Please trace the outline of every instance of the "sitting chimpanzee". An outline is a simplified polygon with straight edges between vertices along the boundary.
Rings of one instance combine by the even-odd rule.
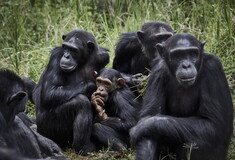
[[[153,21],[149,22],[143,24],[140,31],[134,32],[130,32],[122,34],[116,47],[115,53],[115,57],[113,61],[113,68],[119,71],[125,79],[128,85],[135,89],[134,85],[135,86],[142,81],[142,75],[148,75],[151,68],[151,63],[154,58],[158,56],[158,53],[155,47],[154,47],[156,43],[161,43],[173,35],[174,32],[171,27],[167,24],[163,22],[157,21]]]
[[[8,70],[0,70],[0,154],[0,159],[21,159],[17,155],[27,158],[37,159],[42,158],[50,157],[54,159],[66,159],[62,154],[60,148],[52,141],[42,136],[35,131],[31,129],[33,123],[26,114],[22,113],[25,109],[25,106],[27,99],[26,89],[25,88],[23,82],[20,77],[16,75],[12,72]],[[10,153],[15,155],[8,154]]]
[[[143,107],[140,112],[141,119],[136,126],[131,129],[130,134],[132,140],[136,147],[136,159],[156,159],[167,156],[169,153],[175,157],[169,157],[166,159],[173,159],[186,160],[189,155],[191,160],[224,160],[232,132],[233,120],[233,106],[231,96],[225,75],[221,63],[214,55],[208,54],[203,51],[204,42],[200,42],[193,35],[183,33],[177,34],[168,39],[165,43],[156,45],[162,58],[156,59],[148,82],[147,91],[143,101]]]
[[[56,47],[51,54],[50,60],[40,79],[38,84],[35,89],[33,97],[36,104],[37,114],[37,122],[38,132],[56,142],[61,147],[64,149],[72,144],[72,147],[81,154],[85,154],[90,151],[94,150],[94,146],[90,140],[91,130],[92,130],[93,110],[89,99],[91,95],[96,89],[95,80],[93,72],[102,68],[109,62],[109,56],[106,49],[98,47],[94,36],[89,32],[82,30],[75,30],[62,37],[64,41],[61,47]]]
[[[137,120],[137,108],[139,104],[131,90],[127,86],[124,80],[119,72],[113,69],[109,68],[103,68],[98,74],[96,80],[97,90],[92,95],[91,101],[97,112],[99,117],[93,127],[92,133],[92,137],[96,143],[100,147],[106,147],[110,144],[112,149],[118,151],[128,146],[129,146],[129,129],[135,125]]]

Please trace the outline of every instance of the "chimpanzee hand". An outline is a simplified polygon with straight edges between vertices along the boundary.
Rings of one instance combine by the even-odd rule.
[[[98,113],[99,117],[102,119],[106,119],[108,118],[107,114],[106,114],[104,109],[103,108],[104,104],[105,105],[104,101],[104,97],[101,96],[99,92],[94,92],[91,97],[91,102],[95,108]]]
[[[96,108],[98,105],[102,107],[103,105],[104,107],[104,97],[103,97],[98,93],[100,92],[94,92],[91,97],[91,102]]]
[[[136,74],[131,76],[131,80],[132,84],[136,85],[140,84],[143,80],[144,79],[144,75],[141,73]]]
[[[122,74],[122,76],[125,80],[126,84],[128,84],[130,86],[135,86],[139,84],[141,83],[139,82],[142,82],[144,77],[146,77],[141,73],[139,73],[134,75],[122,73],[121,76]]]

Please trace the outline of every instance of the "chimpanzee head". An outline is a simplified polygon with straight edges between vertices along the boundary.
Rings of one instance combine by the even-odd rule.
[[[103,68],[103,69],[98,72],[100,73],[94,72],[94,73],[97,78],[96,79],[96,84],[97,88],[96,93],[97,91],[100,95],[100,96],[104,97],[104,100],[107,101],[109,97],[109,93],[110,94],[114,91],[118,89],[123,87],[125,83],[125,81],[124,79],[119,72],[114,69],[110,68]]]
[[[98,51],[98,47],[94,36],[90,33],[86,31],[82,30],[73,30],[67,34],[62,36],[63,41],[64,40],[62,45],[64,53],[60,61],[60,68],[65,72],[71,72],[75,70],[77,68],[82,66],[87,63],[87,62],[91,55]]]
[[[201,56],[205,42],[200,42],[193,36],[189,34],[183,33],[181,34],[177,34],[169,38],[165,43],[161,44],[157,44],[157,48],[161,56],[165,61],[171,73],[176,79],[179,84],[185,87],[187,87],[193,85],[196,80],[201,64]]]
[[[19,77],[12,72],[8,70],[0,70],[0,114],[1,120],[5,119],[6,123],[9,123],[13,121],[15,117],[15,115],[19,113],[19,112],[23,112],[25,110],[25,106],[27,99],[27,94],[25,90],[24,85],[20,77]]]
[[[141,31],[138,31],[137,34],[139,40],[142,45],[143,52],[147,58],[148,58],[151,60],[156,57],[159,56],[158,52],[155,47],[155,46],[157,43],[161,43],[165,41],[174,34],[175,31],[167,24],[163,22],[157,21],[152,21],[154,22],[149,22],[144,24],[141,28]]]

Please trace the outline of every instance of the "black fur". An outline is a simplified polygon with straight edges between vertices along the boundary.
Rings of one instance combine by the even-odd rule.
[[[213,55],[204,53],[202,44],[194,37],[188,34],[177,34],[167,40],[160,52],[163,58],[159,58],[155,60],[151,75],[149,79],[146,96],[144,95],[143,106],[140,112],[140,120],[135,127],[132,128],[130,133],[132,140],[136,147],[137,159],[155,159],[161,158],[168,155],[167,159],[174,159],[169,155],[173,155],[177,159],[186,159],[190,149],[192,149],[190,160],[224,160],[229,143],[233,128],[233,105],[227,81],[220,61]],[[199,66],[198,73],[196,80],[191,86],[186,87],[179,84],[172,71],[172,67],[173,61],[169,62],[169,51],[176,48],[187,49],[188,45],[191,47],[198,47],[200,51],[199,60],[199,64],[194,64]],[[143,153],[144,148],[149,148],[147,152]],[[189,50],[187,56],[191,54]],[[183,46],[182,44],[182,42],[186,41]]]
[[[142,52],[142,48],[137,36],[137,32],[128,32],[130,33],[126,33],[122,34],[116,46],[115,52],[115,56],[113,62],[113,68],[117,70],[122,73],[130,74],[145,73],[146,69],[146,68],[150,68],[150,62],[147,58]]]
[[[54,157],[54,159],[66,159],[62,154],[60,148],[52,141],[42,136],[31,128],[35,125],[25,113],[19,113],[24,111],[27,98],[26,90],[23,82],[20,77],[11,72],[7,70],[0,70],[0,131],[0,159],[23,159],[28,158],[37,159],[41,158]]]
[[[129,129],[135,125],[137,118],[137,108],[139,104],[131,90],[125,85],[121,88],[119,88],[110,93],[109,98],[105,104],[104,108],[109,118],[104,120],[100,119],[97,120],[93,127],[92,136],[94,140],[99,147],[105,146],[106,148],[110,143],[112,150],[120,150],[128,146],[129,146]],[[104,77],[110,79],[114,83],[118,78],[122,78],[121,74],[117,71],[113,69],[109,68],[104,68],[99,72],[98,76]]]
[[[109,61],[109,57],[106,49],[100,47],[96,44],[95,37],[90,33],[83,30],[75,30],[63,36],[64,41],[62,46],[54,48],[52,51],[49,63],[44,71],[34,92],[34,97],[37,109],[37,118],[38,132],[47,137],[53,140],[63,148],[65,148],[72,145],[75,150],[81,154],[85,154],[89,151],[93,151],[93,145],[90,138],[92,128],[93,112],[89,98],[96,89],[95,80],[93,74],[93,72],[98,70],[105,66]],[[75,69],[69,72],[63,71],[60,67],[60,62],[62,58],[67,51],[69,51],[70,55],[75,61],[77,65]],[[73,44],[76,49],[69,46]]]

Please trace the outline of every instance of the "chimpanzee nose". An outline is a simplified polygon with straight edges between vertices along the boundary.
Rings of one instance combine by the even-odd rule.
[[[103,88],[99,88],[100,92],[101,91],[105,90]]]
[[[68,59],[69,59],[70,55],[67,51],[64,53],[64,57]]]
[[[185,69],[192,67],[190,66],[192,65],[188,62],[183,62],[182,67]]]

